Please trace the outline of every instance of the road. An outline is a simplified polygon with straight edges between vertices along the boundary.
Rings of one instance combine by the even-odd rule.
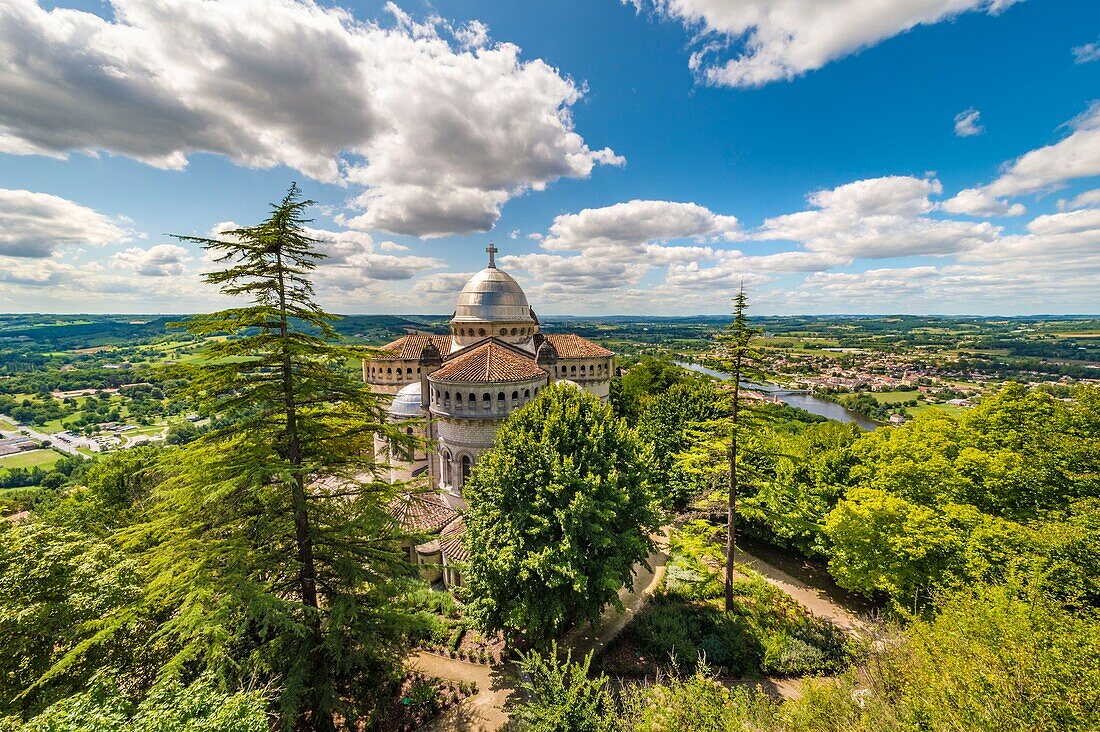
[[[0,419],[7,421],[18,426],[16,431],[0,430],[0,435],[7,437],[16,437],[21,436],[25,431],[26,435],[41,441],[47,441],[56,449],[64,453],[84,458],[90,457],[78,451],[75,445],[68,444],[56,436],[43,433],[37,431],[31,427],[18,425],[16,420],[4,414],[0,414]]]

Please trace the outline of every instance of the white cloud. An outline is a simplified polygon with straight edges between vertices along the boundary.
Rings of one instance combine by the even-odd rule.
[[[133,234],[125,229],[123,221],[110,218],[91,209],[57,196],[23,190],[0,189],[0,255],[16,257],[45,258],[62,248],[85,245],[100,246],[110,243],[128,241]]]
[[[964,190],[951,199],[944,202],[943,207],[947,211],[981,216],[1020,215],[1024,210],[1021,204],[1010,204],[1006,198],[1058,189],[1070,181],[1100,175],[1100,102],[1093,102],[1086,111],[1065,125],[1071,131],[1059,142],[1032,150],[1003,166],[1000,176],[988,185]]]
[[[984,127],[978,123],[980,116],[980,112],[974,108],[970,108],[957,114],[954,119],[954,131],[956,136],[965,137],[980,135],[984,131]]]
[[[147,249],[138,247],[127,249],[114,255],[110,261],[110,267],[115,268],[130,269],[142,276],[162,277],[183,275],[186,263],[192,259],[188,251],[183,247],[172,244],[160,244]]]
[[[1100,41],[1097,41],[1084,44],[1080,46],[1072,48],[1071,51],[1077,64],[1081,64],[1091,62],[1100,59]]]
[[[740,236],[739,224],[735,216],[716,214],[703,206],[693,203],[647,200],[633,200],[605,207],[585,209],[578,213],[558,215],[539,245],[549,252],[579,252],[572,256],[542,253],[504,256],[501,260],[504,266],[524,270],[544,286],[579,292],[596,292],[638,283],[650,269],[672,263],[714,259],[719,252],[706,242],[734,240]],[[701,245],[667,245],[670,240],[692,239]]]
[[[575,214],[560,215],[555,218],[543,245],[545,249],[574,251],[620,247],[628,247],[641,250],[649,243],[691,238],[700,241],[715,239],[732,240],[738,236],[739,226],[736,217],[716,214],[699,204],[651,200],[633,200],[601,208],[585,209]]]
[[[812,0],[624,0],[639,9],[651,7],[661,16],[678,20],[700,32],[701,49],[692,55],[691,66],[702,73],[708,83],[736,87],[755,87],[779,80],[789,80],[920,25],[935,24],[969,11],[997,14],[1018,0]],[[725,59],[726,51],[733,48],[733,58]]]
[[[462,48],[469,49],[482,47],[486,45],[489,39],[489,29],[487,25],[480,21],[475,19],[458,28],[454,29],[453,33],[456,39],[460,44]]]
[[[978,216],[1020,216],[1026,212],[1026,208],[1021,203],[1011,203],[1002,199],[998,199],[982,189],[964,189],[953,197],[941,203],[940,208],[950,213]]]
[[[444,266],[442,262],[433,258],[411,255],[395,255],[382,252],[407,249],[390,241],[377,244],[371,236],[363,232],[308,229],[306,233],[320,241],[319,250],[326,254],[316,270],[320,286],[330,286],[346,290],[362,286],[367,280],[408,280],[418,273]]]
[[[1039,216],[1028,223],[1027,228],[1032,234],[1045,235],[1086,232],[1089,231],[1100,231],[1100,209],[1087,208],[1073,211]]]
[[[440,35],[438,17],[417,24],[391,3],[386,7],[397,20],[392,28],[357,21],[345,10],[320,6],[309,0],[112,1],[113,20],[66,8],[43,9],[32,0],[7,0],[0,29],[0,152],[62,156],[72,151],[123,154],[161,168],[182,169],[194,152],[210,152],[252,167],[290,166],[319,181],[356,184],[367,189],[354,200],[363,211],[347,221],[351,226],[425,236],[491,228],[508,198],[565,177],[586,178],[596,165],[624,163],[610,149],[591,150],[573,128],[570,110],[584,90],[540,59],[521,61],[518,47],[505,43],[489,46],[487,27],[474,21],[454,31],[460,50]]]
[[[1100,207],[1100,188],[1088,190],[1081,193],[1071,200],[1059,200],[1058,204],[1060,210],[1069,210],[1092,207]]]
[[[752,239],[799,241],[810,251],[846,258],[881,258],[920,255],[940,256],[958,253],[995,239],[1001,230],[988,223],[937,219],[927,216],[935,207],[930,197],[942,192],[942,185],[935,179],[892,176],[858,181],[812,194],[808,199],[817,209],[769,218]]]

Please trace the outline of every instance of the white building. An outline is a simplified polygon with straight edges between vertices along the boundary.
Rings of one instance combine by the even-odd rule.
[[[385,444],[376,445],[380,455],[392,464],[390,480],[405,480],[425,474],[439,495],[409,499],[438,504],[438,508],[419,507],[400,510],[412,528],[439,534],[447,539],[417,546],[421,562],[448,565],[447,545],[459,555],[463,485],[478,458],[495,445],[497,432],[505,419],[557,380],[568,380],[606,401],[614,368],[614,353],[575,334],[541,334],[539,322],[521,287],[512,277],[495,266],[495,247],[489,246],[489,265],[469,279],[459,295],[448,335],[409,334],[382,347],[380,355],[363,362],[363,379],[379,391],[395,394],[389,412],[394,422],[420,418],[419,426],[406,426],[411,434],[417,430],[431,446],[427,453],[410,456],[391,455]],[[446,570],[442,573],[447,583],[454,581]],[[431,518],[425,524],[414,517]]]

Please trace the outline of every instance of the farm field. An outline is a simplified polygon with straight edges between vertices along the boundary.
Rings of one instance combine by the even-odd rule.
[[[0,457],[0,474],[10,469],[21,468],[48,467],[64,457],[62,453],[49,449],[38,449]]]

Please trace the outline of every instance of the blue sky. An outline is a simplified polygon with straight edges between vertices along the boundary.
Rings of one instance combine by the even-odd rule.
[[[222,303],[197,275],[211,266],[200,251],[165,234],[203,234],[258,219],[293,179],[318,203],[316,233],[331,256],[317,276],[322,304],[342,312],[446,312],[465,277],[483,265],[487,241],[497,241],[502,265],[522,282],[537,310],[546,314],[721,313],[742,278],[760,313],[1075,313],[1100,311],[1100,92],[1100,4],[1061,0],[848,0],[588,0],[584,2],[435,2],[311,4],[254,0],[35,4],[34,0],[6,0],[0,10],[0,310],[64,312],[191,312]]]

